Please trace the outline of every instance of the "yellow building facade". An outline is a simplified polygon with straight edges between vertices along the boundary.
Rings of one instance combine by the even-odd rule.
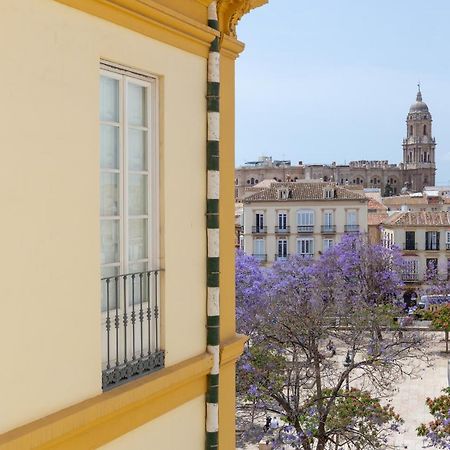
[[[235,449],[235,363],[246,339],[235,332],[234,296],[234,64],[244,46],[235,38],[235,26],[240,17],[264,0],[223,0],[218,2],[219,32],[208,26],[208,0],[4,0],[0,6],[0,34],[3,45],[2,107],[0,196],[4,211],[1,230],[3,288],[1,340],[4,368],[0,375],[0,449],[198,449],[205,447],[207,377],[213,367],[213,358],[207,351],[207,293],[206,172],[208,51],[214,39],[220,38],[220,292],[219,445],[221,449]],[[164,359],[138,358],[144,348],[150,355],[162,353]],[[151,362],[148,373],[138,368],[138,361]]]

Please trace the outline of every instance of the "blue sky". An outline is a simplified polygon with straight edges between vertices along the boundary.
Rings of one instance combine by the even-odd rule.
[[[405,120],[410,104],[415,101],[417,82],[421,80],[423,97],[433,116],[433,133],[437,141],[437,183],[450,185],[450,0],[269,0],[269,4],[253,11],[242,19],[238,27],[238,36],[247,46],[237,63],[236,80],[236,163],[240,164],[264,154],[275,158],[310,163],[345,162],[358,159],[385,159],[398,163],[402,158],[401,142],[406,132]]]

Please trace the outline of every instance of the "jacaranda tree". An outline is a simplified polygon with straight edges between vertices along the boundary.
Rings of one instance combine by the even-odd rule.
[[[316,260],[296,256],[284,261],[276,262],[271,268],[259,269],[249,256],[237,255],[237,293],[238,321],[241,332],[251,331],[251,337],[238,366],[238,392],[242,399],[251,399],[261,410],[277,412],[290,424],[293,430],[281,430],[279,437],[303,450],[319,450],[345,448],[364,449],[386,447],[387,434],[402,421],[389,405],[382,405],[378,398],[390,393],[396,381],[406,374],[412,374],[419,359],[424,358],[422,336],[417,333],[398,329],[394,323],[403,306],[397,300],[400,296],[402,259],[399,251],[368,244],[363,236],[344,236],[341,243],[333,247]],[[245,275],[254,270],[258,276],[256,285],[250,283]]]

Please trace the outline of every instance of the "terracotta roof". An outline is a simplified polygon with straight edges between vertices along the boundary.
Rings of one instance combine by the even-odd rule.
[[[397,206],[405,205],[428,204],[427,200],[425,198],[421,197],[412,197],[408,195],[404,195],[402,196],[383,197],[383,201],[384,205],[389,206],[399,205]]]
[[[369,198],[368,207],[369,210],[373,209],[377,210],[381,210],[383,211],[387,210],[387,207],[378,201],[373,198]]]
[[[362,194],[345,188],[332,183],[320,182],[307,183],[303,182],[299,183],[290,182],[273,182],[270,187],[247,197],[244,201],[244,203],[258,201],[287,201],[310,200],[358,200],[367,201],[367,198]],[[334,197],[331,199],[327,199],[323,196],[326,189],[330,189],[334,191]],[[280,198],[280,192],[284,189],[288,190],[288,198]]]
[[[450,212],[429,212],[419,211],[417,212],[399,212],[394,214],[387,219],[383,222],[385,225],[396,226],[450,226]]]
[[[387,213],[369,213],[368,216],[368,225],[371,226],[379,225],[382,223],[389,217]]]

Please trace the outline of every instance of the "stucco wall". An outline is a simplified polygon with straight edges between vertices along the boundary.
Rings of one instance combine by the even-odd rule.
[[[0,168],[0,199],[3,211],[0,236],[2,285],[1,299],[3,320],[0,329],[2,364],[4,369],[0,373],[0,433],[100,393],[101,377],[99,272],[100,258],[99,223],[99,60],[103,58],[161,76],[161,188],[163,247],[165,275],[163,338],[168,366],[205,350],[205,149],[205,120],[206,60],[174,48],[50,0],[3,0],[0,4],[2,54],[1,117],[0,137],[2,158]]]
[[[192,400],[145,425],[140,427],[129,433],[101,447],[102,450],[141,450],[145,449],[170,450],[178,449],[189,450],[200,450],[204,441],[204,420],[199,420],[199,417],[204,417],[204,397],[202,396]]]
[[[287,237],[288,241],[288,253],[292,255],[296,253],[296,242],[298,238],[314,238],[314,253],[317,257],[319,251],[323,251],[323,238],[333,238],[335,243],[339,242],[344,232],[344,227],[346,224],[346,210],[356,210],[358,219],[359,229],[361,233],[367,233],[368,229],[367,222],[367,203],[362,203],[358,201],[327,201],[315,202],[311,201],[295,202],[264,202],[244,203],[244,249],[247,254],[253,254],[253,244],[254,238],[258,236],[252,233],[252,228],[255,224],[255,216],[257,212],[264,212],[264,226],[267,226],[267,234],[259,236],[265,238],[266,251],[268,262],[273,261],[277,250],[277,239],[283,237]],[[314,231],[310,234],[297,234],[297,211],[301,209],[314,210]],[[336,233],[329,235],[321,234],[321,226],[323,223],[323,211],[334,211],[334,225],[336,225]],[[290,226],[290,232],[287,236],[283,236],[275,234],[275,227],[277,224],[278,213],[283,211],[288,213],[287,221],[287,225]]]

